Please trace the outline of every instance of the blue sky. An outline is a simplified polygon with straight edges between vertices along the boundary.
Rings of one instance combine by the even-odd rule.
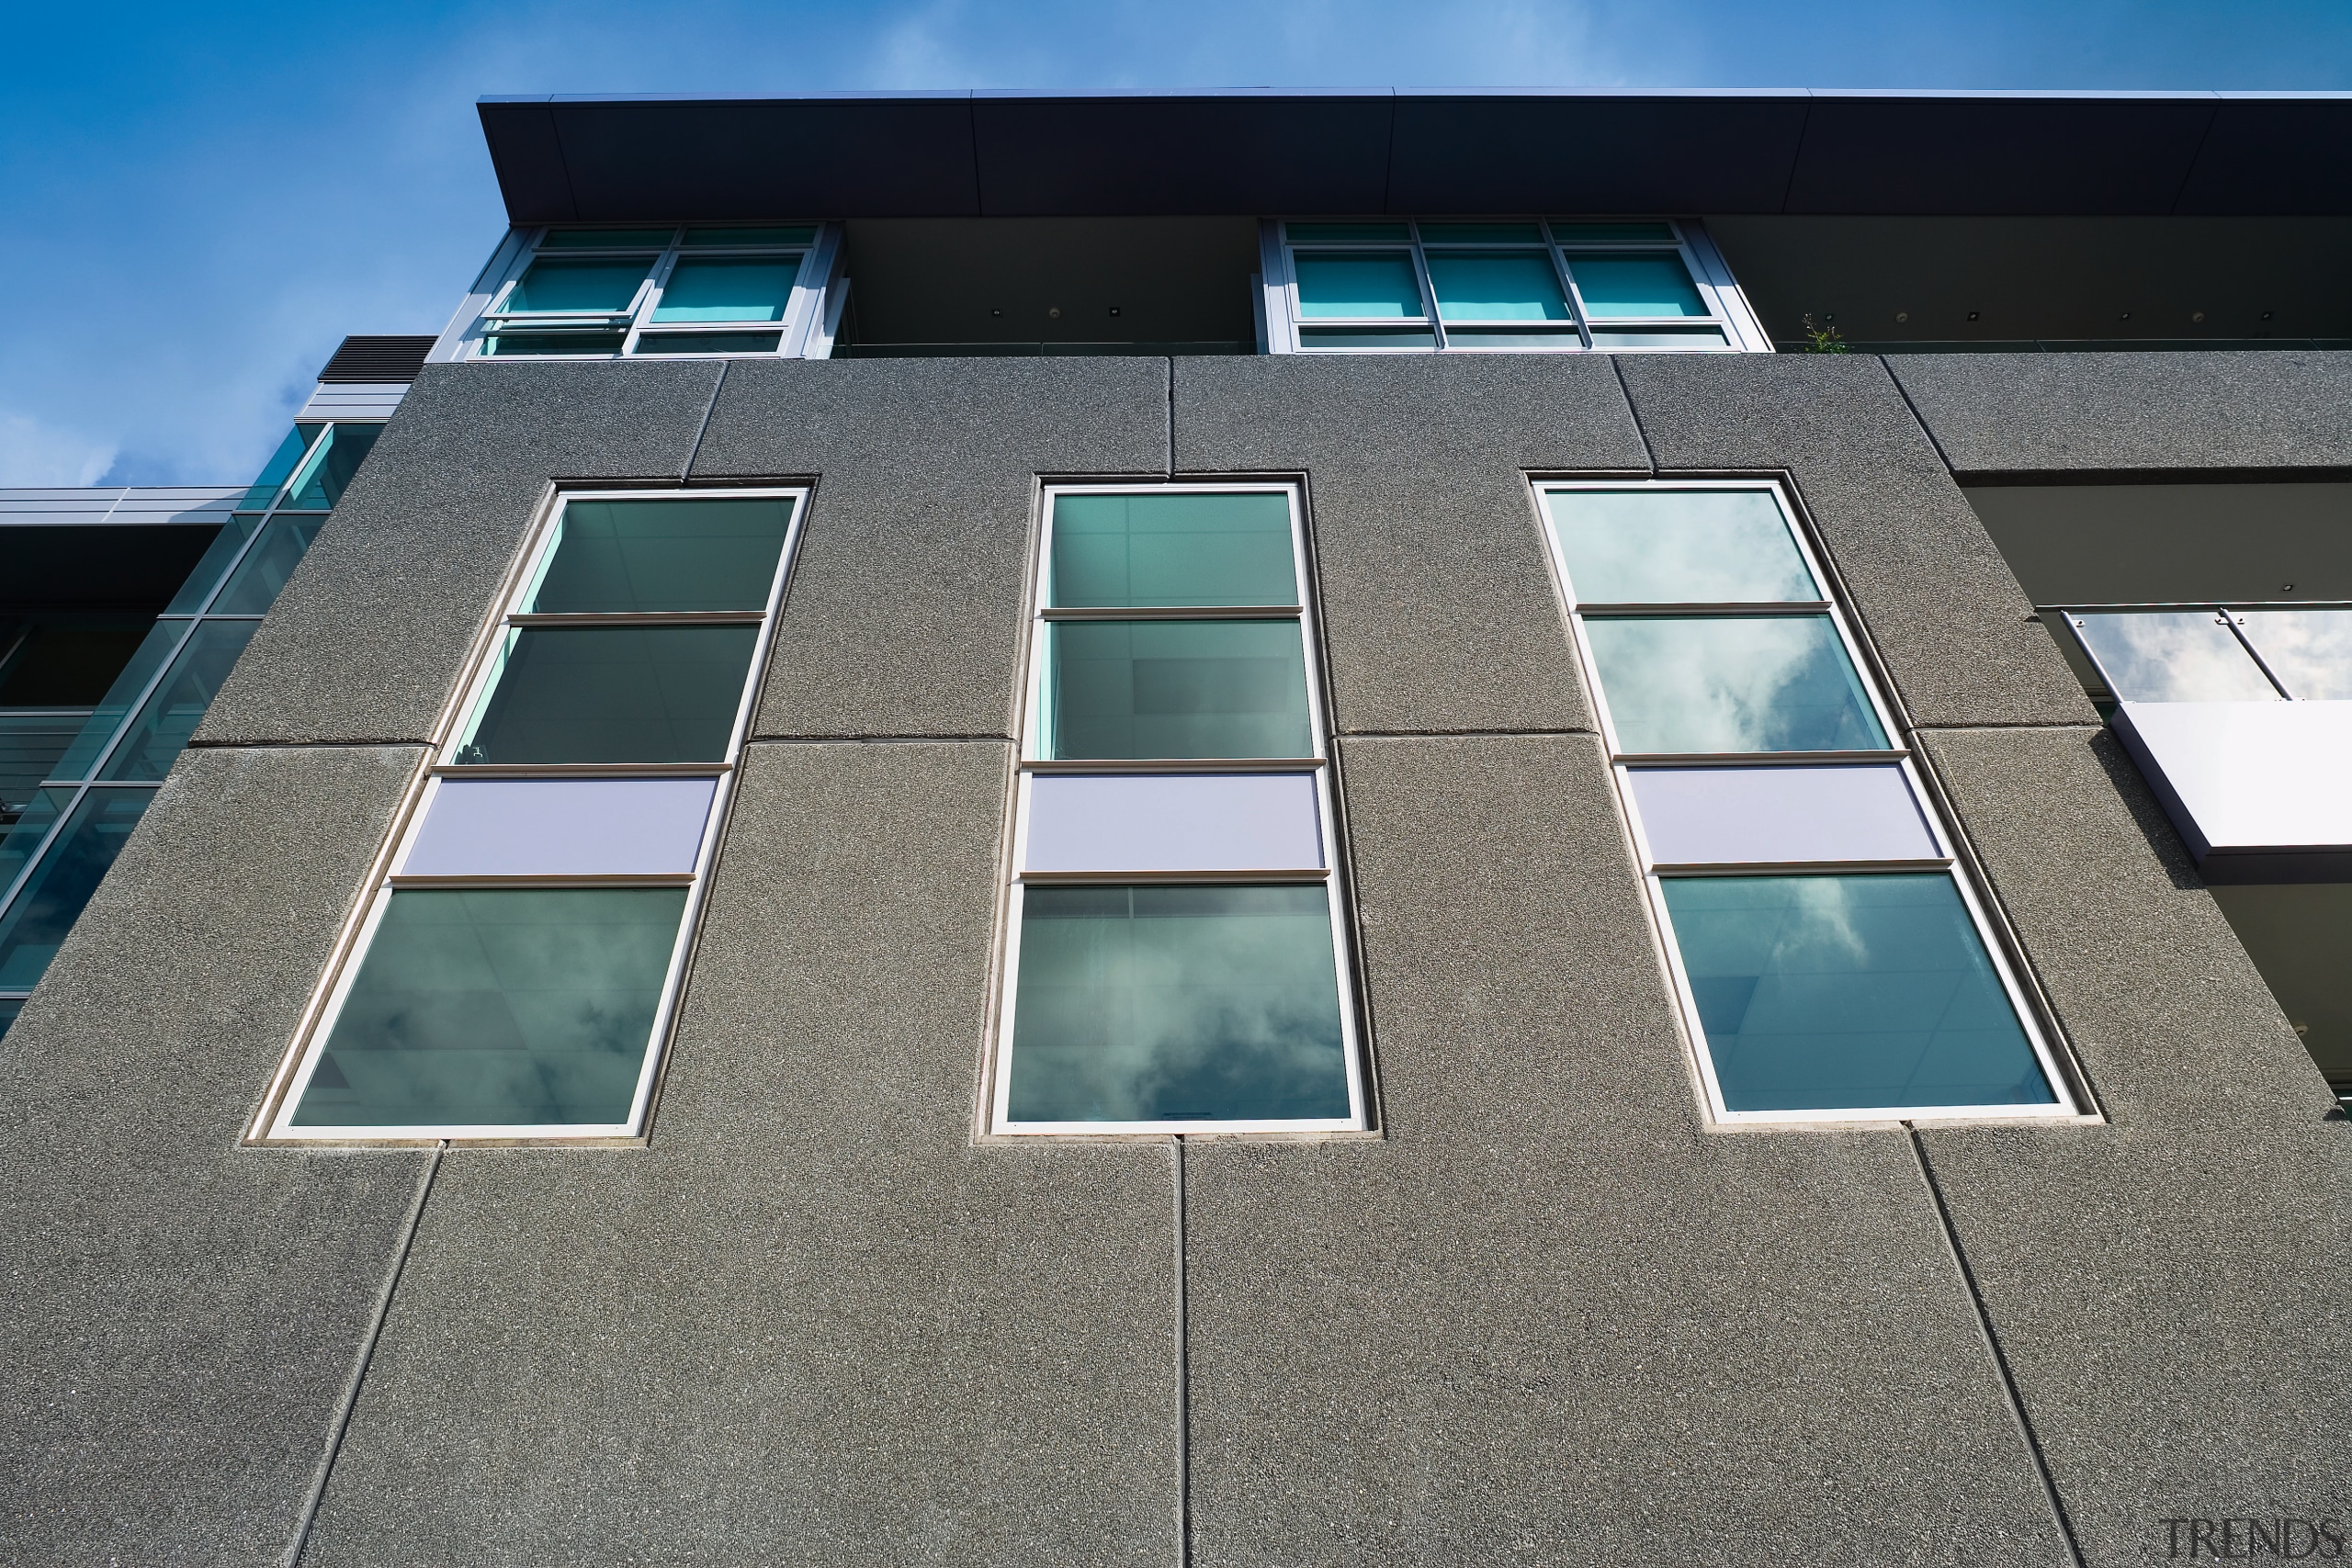
[[[0,485],[242,482],[259,466],[344,333],[437,331],[504,225],[472,104],[478,94],[594,91],[796,92],[877,88],[1551,85],[2352,89],[2352,5],[2344,0],[1471,0],[1447,5],[1299,0],[892,0],[870,4],[454,3],[157,6],[12,6],[0,17],[0,281],[19,319],[0,339]]]

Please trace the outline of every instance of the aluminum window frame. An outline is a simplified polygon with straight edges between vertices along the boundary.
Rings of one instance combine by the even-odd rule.
[[[1849,1126],[1897,1122],[2079,1122],[2098,1121],[2085,1078],[2064,1043],[2053,1012],[2034,986],[2007,926],[1979,883],[1980,874],[1948,814],[1948,804],[1922,765],[1873,652],[1861,641],[1840,581],[1830,570],[1791,487],[1781,479],[1531,477],[1530,482],[1544,547],[1609,760],[1613,788],[1644,886],[1645,909],[1673,991],[1689,1061],[1711,1120],[1726,1126]],[[2047,1105],[1894,1106],[1742,1111],[1727,1107],[1664,893],[1667,879],[1934,873],[1949,875],[2054,1099]],[[1586,624],[1588,617],[1737,618],[1774,614],[1826,616],[1889,746],[1884,750],[1701,753],[1635,753],[1623,750]],[[1673,863],[1656,860],[1634,793],[1633,773],[1649,768],[1891,765],[1898,768],[1937,853],[1915,858],[1814,862]],[[1720,491],[1770,493],[1821,599],[1815,601],[1612,603],[1578,601],[1552,508],[1552,491]]]
[[[636,1146],[648,1135],[732,798],[746,737],[762,692],[778,622],[813,496],[813,485],[551,488],[469,658],[465,674],[436,723],[434,741],[394,816],[392,829],[369,868],[368,881],[244,1142],[275,1145],[409,1146],[446,1143],[481,1146]],[[683,886],[688,890],[627,1118],[617,1123],[401,1123],[375,1126],[295,1127],[291,1122],[395,893],[404,888],[531,889]],[[716,762],[468,764],[454,761],[457,747],[495,682],[510,631],[559,619],[575,625],[759,625],[723,760]],[[652,874],[409,876],[404,870],[445,780],[649,779],[708,777],[716,783],[690,874]],[[541,616],[517,609],[536,590],[561,539],[560,521],[572,501],[786,499],[793,507],[763,610]]]
[[[981,1135],[993,1139],[1164,1139],[1171,1135],[1290,1137],[1365,1134],[1371,1130],[1370,1091],[1336,812],[1335,750],[1329,733],[1309,573],[1302,485],[1291,480],[1166,481],[1046,483],[1041,487],[1024,664],[1013,825],[1005,882],[998,986],[981,1089]],[[1345,1118],[1017,1122],[1008,1116],[1025,897],[1028,886],[1321,885],[1326,892],[1350,1110]],[[1291,619],[1300,631],[1312,756],[1301,758],[1187,759],[1053,759],[1038,755],[1049,626],[1057,620],[1183,620]],[[1034,780],[1041,774],[1163,775],[1185,773],[1308,774],[1314,779],[1323,867],[1263,871],[1027,873]],[[1278,493],[1286,497],[1296,606],[1106,607],[1074,610],[1048,605],[1057,498],[1063,495]]]

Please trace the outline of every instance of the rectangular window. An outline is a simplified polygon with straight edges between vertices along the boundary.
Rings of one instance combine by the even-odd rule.
[[[524,244],[489,299],[478,327],[480,355],[497,357],[572,357],[799,355],[828,342],[823,299],[839,253],[839,237],[832,225],[779,223],[725,226],[545,229]]]
[[[1297,494],[1286,486],[1050,488],[1046,493],[1009,912],[1010,942],[989,1109],[990,1130],[1012,1135],[1359,1131],[1367,1121],[1332,840],[1330,766],[1316,680]]]
[[[1588,674],[1713,1113],[1726,1122],[2075,1116],[2068,1079],[1954,852],[1819,562],[1779,489],[1758,481],[1538,484],[1539,501]]]
[[[1700,224],[1686,220],[1598,222],[1530,219],[1476,221],[1273,222],[1262,226],[1268,346],[1273,352],[1408,350],[1741,349],[1768,352],[1770,348]]]
[[[433,764],[420,784],[380,882],[327,980],[321,1002],[257,1131],[267,1139],[349,1141],[431,1139],[575,1140],[640,1135],[794,540],[804,491],[604,492],[562,496],[529,550]]]

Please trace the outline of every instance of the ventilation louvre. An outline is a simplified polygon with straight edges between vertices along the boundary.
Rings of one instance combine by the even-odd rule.
[[[430,334],[424,335],[347,335],[317,377],[321,383],[406,383],[414,380],[435,340]]]

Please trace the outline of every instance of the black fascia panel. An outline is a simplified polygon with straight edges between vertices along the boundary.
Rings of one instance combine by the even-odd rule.
[[[2169,213],[2218,107],[2211,93],[2165,96],[1911,94],[1900,99],[1817,92],[1785,209],[1792,213],[1881,215],[2157,215]]]
[[[1552,94],[1399,93],[1389,186],[1391,210],[1400,213],[1479,213],[1770,212],[1780,210],[1798,154],[1811,96],[1786,91],[1635,95],[1575,91]]]
[[[483,99],[477,107],[510,221],[518,224],[572,220],[578,216],[548,103],[544,99]]]
[[[1384,210],[1393,95],[1358,92],[1237,92],[1176,95],[1139,94],[1049,97],[1026,94],[978,92],[972,97],[983,213],[990,216],[1097,216],[1378,212]]]
[[[2211,128],[2179,193],[2176,212],[2185,215],[2352,215],[2352,94],[2292,95],[2223,92]]]

